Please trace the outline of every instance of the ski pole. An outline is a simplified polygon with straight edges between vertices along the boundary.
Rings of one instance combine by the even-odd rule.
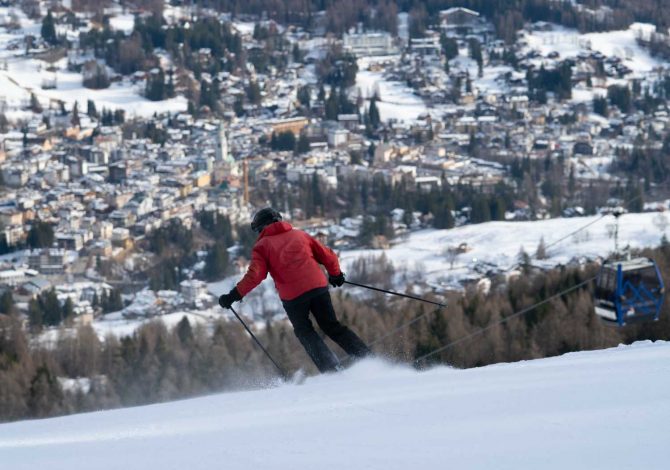
[[[230,309],[246,330],[252,338],[270,360],[276,368],[280,374],[283,379],[287,379],[288,375],[285,372],[277,363],[248,327],[242,319],[237,313],[231,305]]]
[[[380,292],[394,295],[431,304],[436,305],[439,307],[446,307],[446,305],[444,304],[417,297],[410,295],[382,289],[370,286],[349,281],[345,281],[346,284],[348,284]]]

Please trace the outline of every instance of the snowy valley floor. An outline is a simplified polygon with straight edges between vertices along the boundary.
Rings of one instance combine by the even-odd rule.
[[[423,468],[500,469],[618,469],[627,468],[664,469],[670,466],[667,431],[670,420],[670,342],[643,343],[601,351],[568,354],[561,357],[463,370],[441,367],[423,372],[369,360],[338,375],[310,378],[302,386],[286,385],[258,391],[223,394],[157,405],[0,425],[0,467],[10,469],[253,469],[400,469]]]

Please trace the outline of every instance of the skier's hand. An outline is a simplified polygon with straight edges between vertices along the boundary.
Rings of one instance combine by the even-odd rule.
[[[345,276],[343,272],[339,273],[341,274],[335,276],[331,275],[329,275],[328,282],[334,287],[339,287],[343,285],[345,281]]]
[[[220,296],[218,300],[221,307],[229,310],[234,302],[242,300],[242,297],[235,286],[228,294],[224,294]]]

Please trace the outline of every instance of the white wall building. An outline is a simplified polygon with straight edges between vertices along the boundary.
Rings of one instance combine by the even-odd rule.
[[[377,32],[373,33],[349,34],[343,34],[343,41],[344,49],[358,56],[368,56],[389,55],[397,53],[397,48],[393,45],[393,41],[391,35],[385,32]]]
[[[180,290],[185,302],[190,305],[196,306],[202,303],[202,301],[208,299],[209,297],[206,283],[199,280],[185,280],[180,283]]]
[[[327,137],[329,146],[334,147],[338,147],[344,145],[348,142],[349,134],[348,130],[342,129],[332,129],[328,131]]]

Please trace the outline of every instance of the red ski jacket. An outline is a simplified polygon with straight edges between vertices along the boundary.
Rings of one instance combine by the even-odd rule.
[[[328,281],[318,264],[323,264],[330,275],[337,276],[341,272],[337,256],[332,250],[324,246],[304,231],[295,229],[287,222],[281,221],[270,224],[264,228],[254,246],[252,252],[251,262],[246,274],[237,285],[237,289],[241,296],[245,296],[267,277],[268,271],[272,277],[280,297],[284,301],[291,301],[309,290],[328,286]]]

